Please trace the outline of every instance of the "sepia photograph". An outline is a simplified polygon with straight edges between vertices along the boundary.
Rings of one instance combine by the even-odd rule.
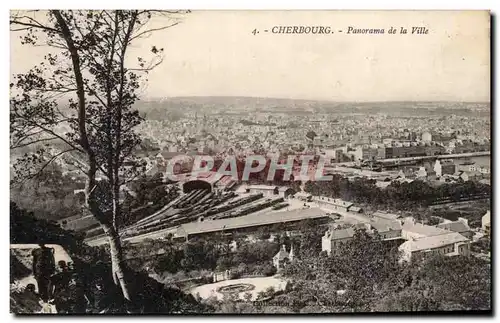
[[[486,10],[403,11],[309,10],[19,10],[9,10],[10,229],[10,312],[14,315],[91,315],[352,314],[407,314],[492,315],[491,213],[492,203],[491,12]]]

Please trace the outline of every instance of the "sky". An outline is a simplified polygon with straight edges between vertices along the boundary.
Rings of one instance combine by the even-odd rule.
[[[195,11],[184,16],[180,25],[156,33],[136,43],[130,51],[131,59],[138,55],[142,56],[154,45],[165,50],[164,62],[149,74],[144,97],[161,98],[180,96],[243,96],[342,101],[469,101],[490,102],[490,66],[489,13],[484,11],[307,11]],[[43,57],[46,48],[30,48],[20,45],[17,37],[11,37],[11,74],[24,71]],[[274,26],[296,26],[327,26],[344,32],[325,35],[272,34],[263,30],[271,31]],[[349,26],[356,28],[384,28],[385,35],[346,34]],[[423,26],[429,30],[427,35],[410,35],[413,26]],[[387,34],[390,27],[408,29],[408,34]],[[158,18],[151,23],[152,28],[163,26],[165,21]],[[260,30],[258,35],[251,34],[254,29]]]

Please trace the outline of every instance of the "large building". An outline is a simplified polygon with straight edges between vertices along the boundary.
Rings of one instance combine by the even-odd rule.
[[[235,182],[229,175],[223,175],[219,173],[215,172],[202,172],[204,173],[192,174],[190,175],[196,175],[192,178],[186,175],[182,185],[182,191],[185,193],[189,193],[195,190],[206,190],[210,192],[215,191],[221,191],[231,187]],[[182,177],[179,174],[178,177]]]
[[[354,226],[361,228],[365,228],[370,234],[378,233],[383,241],[387,241],[397,246],[401,253],[401,260],[409,261],[418,254],[423,256],[434,253],[440,253],[448,256],[463,255],[468,256],[470,253],[470,229],[464,219],[454,222],[446,223],[437,227],[416,223],[414,219],[410,217],[400,219],[395,215],[378,211],[374,215],[369,221],[359,221],[350,228],[328,230],[322,238],[322,251],[326,251],[330,255],[335,255],[340,247],[352,239],[355,232]]]
[[[470,254],[470,241],[459,233],[453,232],[449,232],[449,233],[412,240],[404,242],[399,248],[402,253],[402,260],[408,261],[417,256],[425,256],[431,254],[442,254],[448,256],[462,255],[467,256]]]
[[[383,241],[392,241],[401,240],[402,227],[399,221],[390,220],[378,218],[374,218],[364,222],[358,222],[355,227],[367,230],[371,234],[377,233]],[[333,229],[327,230],[322,238],[322,251],[326,251],[328,255],[335,255],[338,251],[340,247],[352,239],[355,233],[354,227],[339,229]]]
[[[431,142],[432,140],[432,136],[429,132],[426,132],[422,133],[422,141],[425,142]]]
[[[324,236],[322,238],[322,251],[326,251],[328,255],[335,255],[340,247],[350,241],[353,237],[355,233],[354,228],[346,228],[344,229],[334,230],[330,230],[326,231]]]
[[[330,219],[326,212],[318,208],[308,208],[289,211],[276,212],[272,212],[264,214],[252,214],[238,217],[215,220],[206,220],[197,222],[193,222],[180,225],[175,235],[176,238],[183,238],[187,240],[193,237],[205,236],[218,233],[227,234],[232,234],[237,232],[246,233],[254,232],[261,228],[280,224],[284,225],[291,230],[295,229],[297,224],[305,220],[312,220],[321,223],[327,223]]]
[[[279,189],[277,186],[263,185],[251,185],[246,188],[246,192],[249,193],[261,193],[265,196],[269,196],[278,195],[279,193]]]
[[[407,217],[402,220],[402,235],[403,239],[408,240],[416,240],[421,238],[425,238],[431,236],[435,236],[449,233],[450,231],[436,227],[422,224],[417,222],[411,217]]]
[[[444,147],[437,145],[420,145],[418,146],[399,146],[401,147],[396,146],[386,147],[386,151],[385,154],[387,159],[396,158],[416,157],[423,156],[433,156],[445,154],[446,150]]]
[[[274,196],[276,195],[281,197],[286,198],[294,194],[295,193],[293,189],[289,187],[283,186],[282,187],[266,185],[251,185],[246,187],[246,192],[249,193],[262,193],[264,197],[265,196],[269,197],[270,196]]]
[[[323,207],[335,212],[336,211],[345,212],[349,212],[351,207],[353,207],[354,204],[352,202],[344,201],[340,199],[337,199],[325,197],[314,197],[313,200],[315,202],[321,207]]]
[[[435,253],[440,253],[448,256],[463,255],[468,256],[470,253],[470,240],[460,233],[451,231],[447,229],[416,223],[413,218],[406,218],[403,220],[402,231],[402,237],[407,241],[400,246],[399,249],[402,253],[402,260],[410,261],[415,255],[423,256]]]
[[[434,165],[434,170],[436,174],[437,177],[440,177],[444,175],[451,175],[455,173],[456,171],[456,166],[453,162],[452,160],[441,160],[437,159]]]
[[[474,233],[471,229],[468,224],[468,220],[464,218],[459,217],[457,221],[450,221],[438,224],[437,227],[440,228],[454,232],[455,232],[459,233],[465,237],[470,240],[472,240]]]

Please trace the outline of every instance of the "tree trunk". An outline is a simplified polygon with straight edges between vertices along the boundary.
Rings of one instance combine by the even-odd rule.
[[[117,234],[118,236],[119,225],[118,221],[120,218],[120,209],[119,200],[120,196],[119,187],[115,184],[113,184],[112,193],[112,225],[114,230]]]
[[[114,206],[112,223],[110,226],[108,217],[103,213],[98,204],[95,196],[97,163],[95,153],[90,145],[86,127],[86,118],[85,85],[83,75],[81,69],[81,64],[78,50],[67,22],[59,10],[51,10],[61,30],[61,35],[65,41],[71,57],[77,91],[78,101],[78,121],[79,143],[87,155],[89,165],[85,190],[86,199],[86,203],[91,212],[100,223],[109,240],[113,278],[116,285],[120,285],[124,297],[127,301],[131,301],[131,298],[123,269],[123,256],[121,246],[120,238],[118,234],[116,221],[120,211],[118,201],[119,190],[113,190]],[[117,186],[117,179],[112,176],[118,172],[114,172],[112,167],[109,172],[112,188],[120,188]],[[112,151],[110,151],[110,165],[113,165],[113,158]],[[135,17],[132,24],[129,28],[129,34],[135,22]],[[114,166],[118,169],[117,162]],[[119,160],[117,155],[115,162]]]
[[[112,269],[112,273],[115,284],[119,285],[122,291],[124,297],[127,301],[131,302],[131,297],[129,291],[129,286],[126,280],[125,275],[123,268],[123,256],[120,238],[116,230],[114,230],[113,226],[106,225],[102,225],[103,228],[109,240],[110,250]]]

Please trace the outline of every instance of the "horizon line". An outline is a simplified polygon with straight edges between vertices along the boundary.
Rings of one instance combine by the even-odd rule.
[[[317,99],[295,98],[278,97],[256,96],[234,95],[177,95],[173,96],[158,97],[156,96],[145,97],[141,100],[165,100],[183,98],[238,98],[261,99],[287,100],[298,101],[314,101],[318,102],[341,103],[395,103],[402,102],[425,103],[470,103],[491,104],[491,100],[487,101],[473,100],[462,100],[464,101],[456,100],[368,100],[364,101],[348,100],[343,100],[337,101],[333,99]]]

